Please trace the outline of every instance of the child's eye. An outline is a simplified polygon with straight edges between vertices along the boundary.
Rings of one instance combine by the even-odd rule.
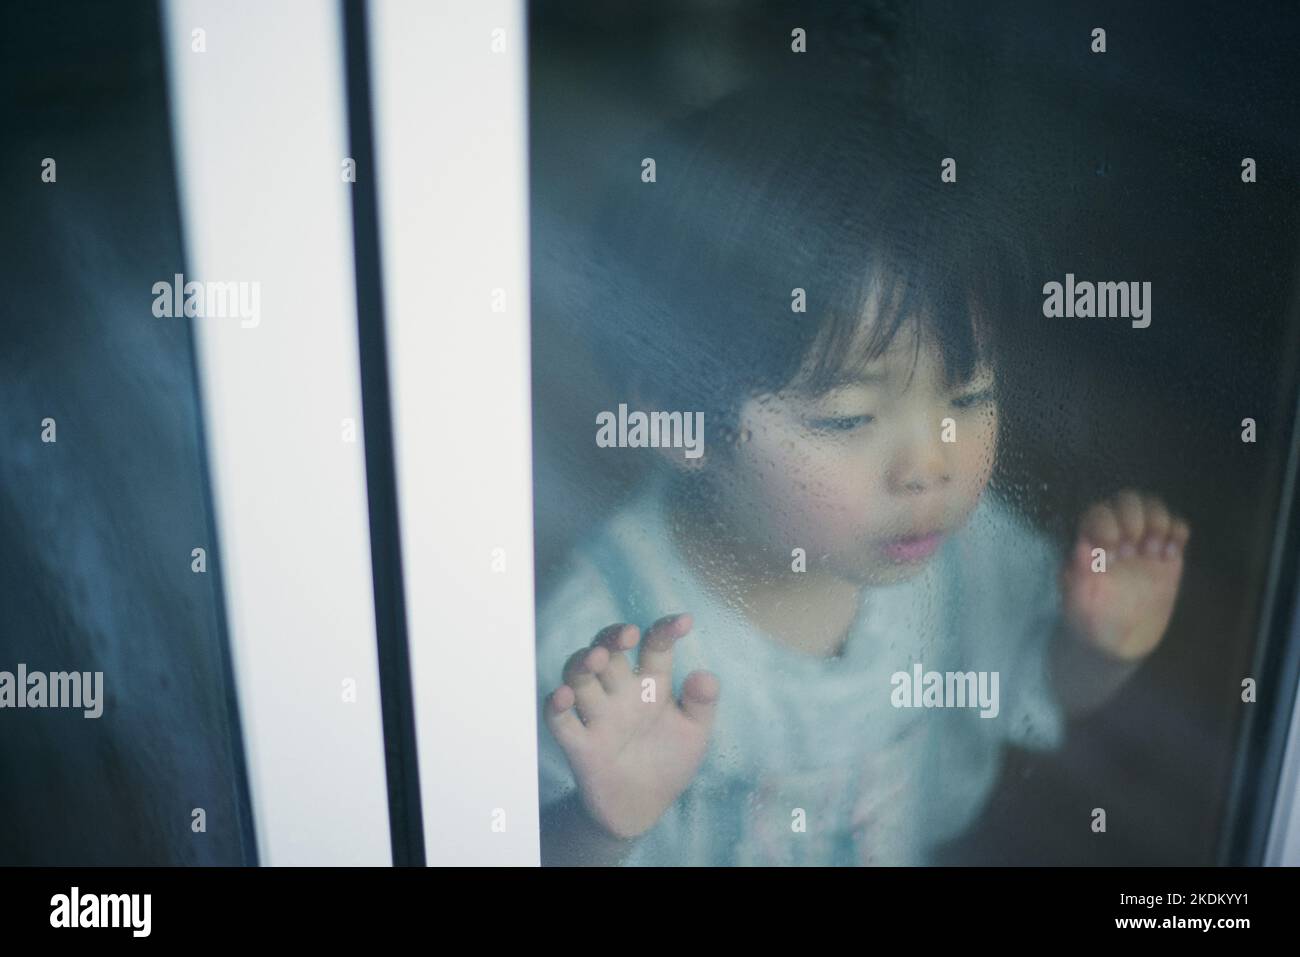
[[[995,390],[990,388],[962,396],[957,397],[952,400],[952,405],[959,409],[966,409],[975,407],[992,402],[995,397]]]
[[[874,421],[875,416],[867,415],[834,417],[812,420],[809,425],[815,432],[846,432],[853,431]]]

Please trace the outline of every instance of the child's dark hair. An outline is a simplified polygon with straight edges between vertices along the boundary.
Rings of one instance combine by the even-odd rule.
[[[828,390],[885,351],[911,318],[939,345],[950,385],[964,383],[982,360],[999,367],[1001,318],[1027,314],[1035,288],[1017,230],[976,177],[943,183],[940,165],[950,153],[895,109],[853,95],[795,88],[746,88],[660,129],[623,165],[595,224],[586,316],[598,360],[610,381],[644,408],[704,412],[708,441],[733,434],[736,414],[747,396],[794,387],[813,395]],[[874,282],[884,283],[880,319],[865,338],[859,327]],[[656,182],[642,182],[635,172],[644,157],[654,158]],[[792,311],[794,289],[806,290],[806,313]]]

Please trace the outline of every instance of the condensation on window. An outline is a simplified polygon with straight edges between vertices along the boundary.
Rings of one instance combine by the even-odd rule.
[[[148,310],[153,282],[184,272],[157,10],[148,6],[104,10],[80,3],[58,18],[8,11],[0,47],[3,87],[5,214],[0,234],[0,284],[5,289],[0,326],[0,402],[3,437],[0,473],[0,863],[11,865],[240,865],[254,862],[250,823],[241,793],[242,756],[226,665],[190,329],[158,321]]]
[[[712,5],[634,13],[598,4],[535,4],[530,65],[539,744],[544,862],[659,864],[1210,864],[1219,853],[1292,427],[1296,388],[1296,186],[1287,169],[1295,25],[1191,15],[1174,23],[1145,10],[1114,13],[1102,29],[1020,4],[988,9],[930,0],[809,13],[782,3]]]

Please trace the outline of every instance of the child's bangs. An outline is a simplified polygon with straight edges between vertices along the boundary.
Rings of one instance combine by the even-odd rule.
[[[804,394],[819,395],[862,377],[870,365],[894,348],[910,349],[913,370],[924,346],[938,348],[949,388],[969,381],[982,364],[994,364],[991,316],[1001,299],[998,289],[950,259],[942,263],[918,244],[905,249],[878,250],[873,263],[866,269],[844,264],[828,315],[805,356],[805,363],[791,387]]]

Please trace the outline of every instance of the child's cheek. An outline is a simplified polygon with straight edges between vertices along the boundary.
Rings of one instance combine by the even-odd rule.
[[[783,457],[760,470],[760,507],[764,512],[774,546],[786,551],[799,546],[810,554],[841,553],[855,549],[865,538],[871,476],[844,463],[805,457]]]
[[[976,417],[967,430],[971,440],[958,445],[959,462],[956,477],[960,494],[970,503],[979,499],[991,478],[997,453],[998,418],[995,413]]]

